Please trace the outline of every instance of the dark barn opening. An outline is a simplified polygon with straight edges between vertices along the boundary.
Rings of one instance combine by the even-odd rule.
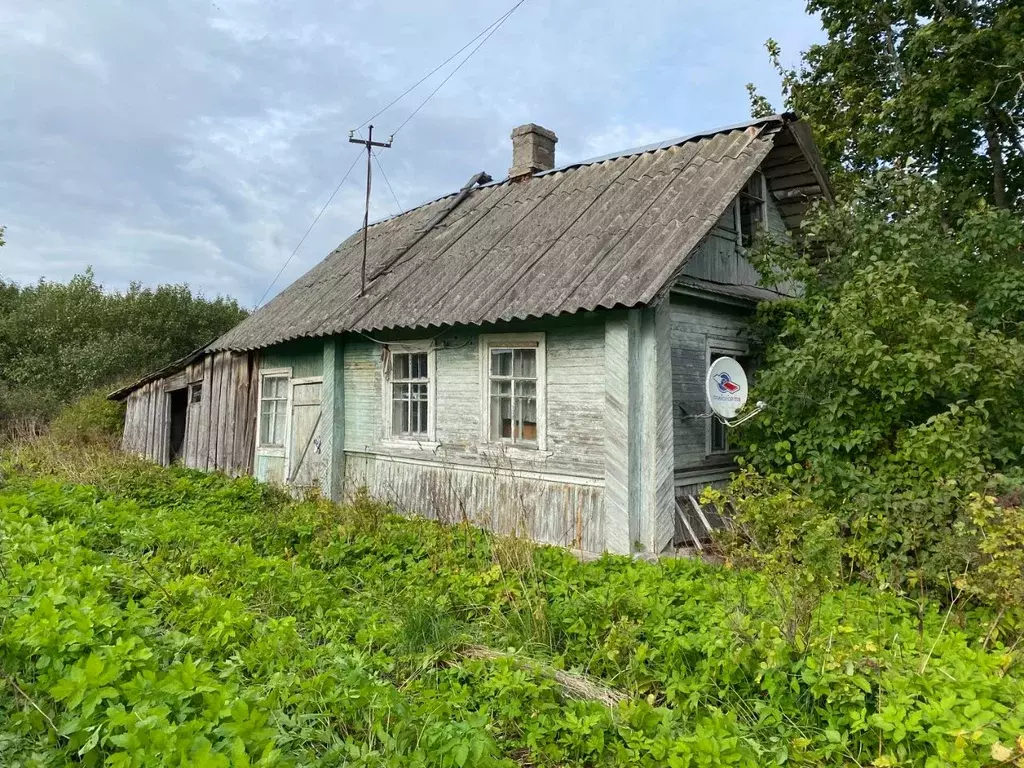
[[[182,457],[186,428],[186,420],[188,404],[188,389],[182,388],[168,393],[170,412],[170,427],[168,433],[168,458],[170,463],[174,463]]]

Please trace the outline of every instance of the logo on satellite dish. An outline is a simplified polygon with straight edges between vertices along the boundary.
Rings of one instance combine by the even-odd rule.
[[[734,394],[740,391],[742,388],[739,384],[735,383],[727,372],[721,372],[714,376],[714,380],[720,393],[728,394]]]

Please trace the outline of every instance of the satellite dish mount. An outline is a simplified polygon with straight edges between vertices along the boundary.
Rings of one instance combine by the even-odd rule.
[[[739,418],[735,418],[747,403],[749,392],[746,374],[739,362],[730,357],[719,357],[709,367],[705,385],[707,400],[713,415],[728,427],[735,427],[749,420],[764,410],[768,405],[760,400],[753,410]]]

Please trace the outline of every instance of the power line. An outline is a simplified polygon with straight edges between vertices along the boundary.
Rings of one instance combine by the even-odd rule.
[[[324,205],[320,210],[274,278],[263,294],[256,306],[258,308],[262,305],[264,300],[283,273],[316,224],[322,216],[354,168],[360,157],[361,153],[357,153],[356,157],[343,177]]]
[[[356,130],[360,130],[377,117],[385,112],[400,101],[424,82],[453,60],[496,25],[500,25],[513,11],[521,5],[524,0],[519,0],[515,5],[482,30],[478,34],[414,84],[376,113],[361,123]]]
[[[404,210],[380,162],[378,153],[374,152],[373,157],[377,164],[379,170],[387,186],[391,192],[392,196],[398,207],[400,213],[404,213]]]
[[[481,41],[470,52],[414,110],[401,124],[391,137],[398,133],[469,60],[483,45],[526,0],[518,0],[515,4],[454,53],[383,108],[362,123],[355,131],[359,131],[371,121],[393,106],[477,41]],[[257,303],[256,308],[262,305],[264,300],[307,238],[351,173],[359,159],[358,154],[355,159],[325,204],[320,210]],[[371,155],[374,159],[400,211],[404,210],[381,164],[378,155],[371,150]]]
[[[458,65],[452,72],[447,75],[444,79],[410,115],[405,120],[392,134],[392,136],[396,135],[433,97],[469,60],[481,47],[526,0],[519,0],[508,11],[493,24],[491,29],[476,46]]]

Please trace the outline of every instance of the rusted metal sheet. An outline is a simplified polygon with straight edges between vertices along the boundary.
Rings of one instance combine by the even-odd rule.
[[[344,332],[488,323],[605,308],[640,306],[653,302],[678,275],[690,253],[702,242],[749,177],[782,141],[798,149],[801,169],[811,167],[792,133],[793,116],[774,116],[715,133],[687,138],[603,160],[542,173],[522,183],[502,182],[472,189],[454,209],[451,195],[370,227],[368,241],[368,275],[378,274],[363,297],[358,297],[362,238],[358,232],[276,298],[212,344],[211,349],[257,349],[295,338],[325,336]],[[438,225],[431,227],[440,212],[452,208]]]

